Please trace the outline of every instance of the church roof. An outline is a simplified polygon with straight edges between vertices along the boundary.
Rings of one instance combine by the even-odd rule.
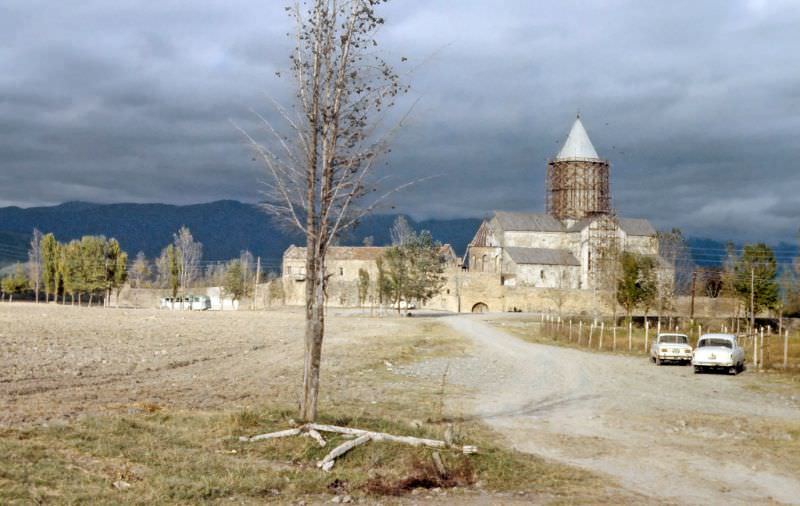
[[[579,115],[575,121],[567,138],[561,150],[555,160],[593,159],[597,160],[599,157],[589,138],[587,133],[580,119]]]
[[[519,213],[503,211],[494,211],[494,217],[503,231],[524,231],[547,232],[562,232],[564,228],[561,222],[552,216],[547,214],[529,213]]]
[[[540,248],[507,247],[505,250],[516,264],[558,265],[573,266],[581,266],[576,258],[569,250]]]
[[[618,222],[621,229],[631,236],[652,236],[656,235],[656,231],[646,219],[624,218],[618,218]]]

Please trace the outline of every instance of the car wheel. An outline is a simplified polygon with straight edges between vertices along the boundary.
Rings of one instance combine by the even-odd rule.
[[[701,371],[701,367],[699,366],[694,366],[694,374],[699,374]]]
[[[738,371],[738,366],[733,366],[729,368],[729,374],[733,375],[737,375]]]
[[[662,360],[660,358],[656,357],[655,360],[655,364],[659,366],[662,365]]]

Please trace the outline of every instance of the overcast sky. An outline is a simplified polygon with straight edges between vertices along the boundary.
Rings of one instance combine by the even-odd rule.
[[[395,198],[396,209],[418,217],[480,217],[494,209],[543,211],[546,161],[558,152],[578,111],[599,154],[611,161],[613,204],[620,215],[649,218],[657,228],[680,227],[690,235],[740,239],[794,240],[800,218],[800,0],[578,1],[395,0],[382,9],[387,23],[378,38],[386,59],[395,64],[413,90],[400,107],[419,100],[406,127],[398,134],[385,169],[399,182],[428,173],[443,174],[437,181],[420,185]],[[68,1],[4,0],[0,12],[0,205],[36,206],[66,201],[199,203],[226,198],[256,202],[262,173],[229,121],[247,122],[252,108],[269,115],[269,99],[289,101],[291,80],[274,75],[288,67],[290,23],[279,0],[176,1],[106,0]]]

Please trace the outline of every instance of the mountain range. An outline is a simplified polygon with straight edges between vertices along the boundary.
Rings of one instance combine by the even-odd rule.
[[[190,229],[195,239],[203,243],[203,260],[220,261],[236,257],[245,249],[260,257],[265,268],[278,269],[284,251],[291,244],[301,244],[304,238],[286,230],[272,221],[270,217],[255,205],[229,200],[208,203],[180,206],[161,204],[98,204],[82,202],[69,202],[55,206],[26,208],[12,207],[0,208],[0,266],[26,259],[31,231],[36,228],[45,233],[51,232],[62,242],[88,235],[103,235],[116,238],[132,259],[141,250],[149,259],[158,256],[163,248],[172,241],[173,234],[184,224]],[[407,217],[409,224],[416,230],[429,230],[437,241],[451,244],[459,256],[463,254],[481,222],[479,218],[416,221]],[[375,245],[390,244],[390,228],[398,214],[375,214],[367,217],[340,242],[346,245],[360,245],[370,235]],[[702,266],[719,265],[724,252],[725,242],[713,239],[692,237],[687,240],[695,262]],[[796,245],[783,242],[774,246],[781,264],[798,255]]]
[[[262,258],[262,263],[269,268],[278,267],[283,253],[289,245],[303,243],[303,237],[279,226],[264,212],[255,205],[228,200],[182,206],[162,204],[97,204],[82,202],[70,202],[55,206],[26,208],[12,207],[0,208],[0,264],[26,259],[31,232],[35,227],[44,233],[51,232],[62,242],[88,235],[103,235],[116,238],[131,258],[141,251],[149,258],[157,257],[163,248],[172,241],[173,234],[182,226],[187,226],[195,239],[203,244],[203,260],[218,261],[238,257],[242,250],[248,250]],[[429,230],[436,240],[450,244],[462,255],[481,222],[479,218],[416,221],[407,217],[409,223],[415,230]],[[372,236],[375,245],[390,244],[390,227],[398,215],[375,214],[367,217],[340,242],[349,245],[361,245],[366,237]]]

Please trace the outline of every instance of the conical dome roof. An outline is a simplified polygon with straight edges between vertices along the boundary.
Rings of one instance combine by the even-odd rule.
[[[594,159],[599,160],[599,157],[589,138],[587,133],[580,119],[579,115],[575,121],[564,145],[555,160],[590,159]]]

